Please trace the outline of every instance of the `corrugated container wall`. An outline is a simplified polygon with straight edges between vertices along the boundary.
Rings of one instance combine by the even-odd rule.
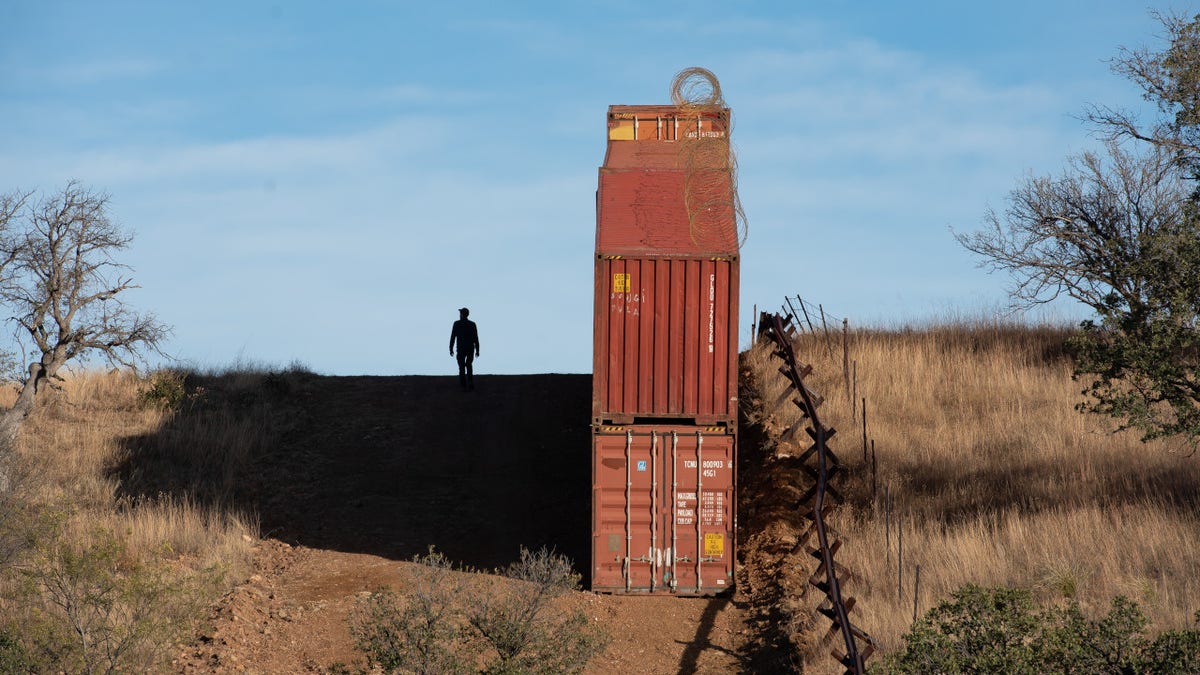
[[[642,256],[634,258],[602,256],[596,260],[595,297],[595,361],[593,369],[593,424],[629,424],[640,418],[671,418],[699,425],[734,422],[737,414],[736,319],[738,268],[737,260]]]
[[[727,428],[638,425],[595,429],[593,436],[593,561],[591,588],[600,592],[710,595],[729,590],[734,584],[735,526],[735,438]]]
[[[736,539],[737,332],[739,261],[731,163],[728,153],[728,109],[680,109],[673,106],[611,106],[608,115],[609,137],[604,166],[599,171],[594,301],[592,589],[605,592],[710,595],[728,590],[734,582]]]

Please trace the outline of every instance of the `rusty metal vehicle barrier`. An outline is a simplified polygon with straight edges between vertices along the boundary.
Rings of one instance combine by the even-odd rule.
[[[833,622],[825,639],[830,640],[835,633],[840,633],[844,649],[834,647],[831,651],[834,658],[845,667],[847,673],[865,673],[865,661],[875,650],[874,642],[866,632],[853,625],[848,615],[854,605],[854,599],[843,594],[838,574],[845,576],[845,568],[835,562],[834,557],[842,543],[826,524],[826,518],[844,499],[831,483],[847,470],[827,445],[836,432],[820,423],[817,411],[822,399],[807,387],[803,378],[811,372],[811,367],[797,361],[793,346],[797,334],[791,323],[792,316],[762,313],[759,326],[759,337],[771,340],[775,348],[772,354],[783,362],[779,370],[788,382],[788,387],[774,403],[771,412],[790,400],[802,413],[800,420],[782,434],[781,440],[791,440],[803,427],[813,443],[800,457],[801,465],[814,482],[797,504],[811,522],[796,546],[803,546],[819,561],[817,569],[809,578],[809,583],[826,594],[817,611]]]

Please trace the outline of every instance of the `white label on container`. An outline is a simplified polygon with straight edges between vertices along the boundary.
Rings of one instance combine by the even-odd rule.
[[[709,301],[708,334],[708,350],[710,354],[714,352],[714,333],[715,295],[715,274],[710,274]]]

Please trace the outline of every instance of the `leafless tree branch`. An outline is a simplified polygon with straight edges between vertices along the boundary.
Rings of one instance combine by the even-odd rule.
[[[1172,153],[1178,162],[1189,167],[1194,174],[1200,170],[1200,70],[1196,65],[1200,50],[1200,22],[1181,14],[1150,12],[1163,26],[1165,34],[1161,36],[1169,46],[1160,52],[1144,47],[1133,49],[1122,48],[1112,62],[1111,69],[1141,88],[1143,98],[1156,106],[1159,115],[1146,124],[1130,111],[1099,105],[1092,105],[1085,109],[1084,117],[1105,140],[1132,139],[1148,143]]]
[[[1087,152],[1071,159],[1065,173],[1058,177],[1029,177],[1010,193],[1007,209],[1001,214],[989,209],[983,230],[968,234],[954,233],[960,244],[982,257],[981,267],[1008,273],[1014,282],[1010,292],[1016,306],[1027,307],[1051,301],[1064,294],[1100,311],[1119,303],[1124,307],[1137,306],[1145,297],[1141,276],[1135,269],[1150,253],[1161,254],[1161,236],[1179,228],[1187,190],[1169,153],[1158,148],[1138,155],[1123,150],[1117,141],[1108,141],[1105,156]]]

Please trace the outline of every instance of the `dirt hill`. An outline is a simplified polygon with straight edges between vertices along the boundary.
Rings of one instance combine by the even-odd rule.
[[[305,377],[286,397],[296,405],[284,441],[255,461],[244,482],[247,504],[259,510],[265,541],[257,548],[256,573],[224,599],[213,615],[215,629],[184,649],[175,663],[179,672],[325,672],[335,662],[357,662],[345,620],[359,595],[385,585],[403,592],[412,557],[434,546],[462,565],[489,570],[517,559],[520,547],[551,547],[573,559],[588,582],[590,486],[588,411],[590,407],[590,375],[478,376],[476,391],[463,393],[453,377]],[[756,659],[756,637],[747,624],[749,613],[744,598],[686,599],[607,596],[580,593],[576,599],[613,640],[607,654],[594,660],[590,672],[745,672]]]

